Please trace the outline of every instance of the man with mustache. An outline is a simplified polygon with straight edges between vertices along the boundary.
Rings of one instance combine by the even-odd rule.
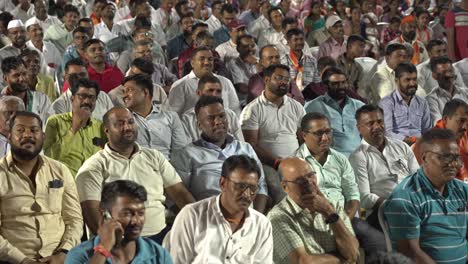
[[[442,114],[442,118],[438,120],[435,124],[435,128],[447,129],[452,131],[456,136],[460,154],[463,161],[463,166],[458,172],[456,177],[463,181],[468,182],[468,107],[467,102],[459,99],[452,99],[445,104]],[[422,162],[421,156],[422,158],[421,146],[418,140],[412,147],[413,150],[420,165]]]
[[[79,264],[83,263],[98,264],[102,264],[107,263],[108,259],[112,258],[113,263],[140,263],[171,264],[173,263],[169,254],[165,249],[153,241],[147,238],[141,237],[141,233],[145,223],[154,219],[146,219],[145,202],[147,202],[148,194],[144,187],[133,181],[127,180],[118,180],[104,185],[101,196],[101,201],[99,205],[99,212],[103,217],[98,230],[98,235],[74,248],[69,253],[65,262],[67,264]]]
[[[327,19],[325,23],[325,27],[331,36],[324,42],[320,45],[319,50],[317,57],[318,59],[324,56],[329,56],[336,60],[339,56],[346,52],[346,44],[347,36],[344,35],[344,32],[342,20],[339,16],[335,15],[330,15]]]
[[[69,250],[79,244],[82,234],[83,222],[74,179],[65,165],[41,154],[44,137],[42,122],[38,115],[30,112],[18,112],[10,121],[10,130],[9,141],[11,145],[11,151],[0,162],[0,183],[2,187],[0,195],[2,221],[0,225],[0,259],[8,263],[38,264],[43,263],[63,263]]]
[[[335,67],[331,67],[322,74],[322,81],[327,87],[327,93],[305,104],[305,109],[307,113],[313,112],[324,113],[331,122],[332,133],[334,138],[332,145],[333,148],[344,155],[349,156],[357,147],[360,143],[361,140],[356,125],[355,114],[358,108],[364,105],[363,102],[352,98],[347,95],[347,90],[350,89],[350,85],[346,75],[341,69]]]
[[[442,112],[447,102],[453,99],[459,99],[463,101],[468,102],[468,90],[465,85],[459,87],[455,81],[457,78],[452,62],[448,57],[444,56],[442,57],[436,57],[431,59],[430,64],[432,72],[432,76],[437,82],[439,86],[433,87],[432,91],[427,95],[426,100],[428,101],[432,119],[434,122],[442,118]]]
[[[142,230],[142,236],[148,237],[160,244],[170,228],[166,225],[164,204],[166,200],[166,194],[180,209],[187,204],[196,201],[181,181],[180,177],[172,166],[159,151],[139,146],[136,142],[138,135],[137,124],[133,115],[126,107],[114,107],[105,114],[103,119],[104,129],[108,142],[103,149],[87,159],[76,175],[76,183],[83,211],[84,221],[92,234],[96,234],[103,217],[100,209],[101,192],[104,184],[118,180],[131,180],[145,185],[148,192],[148,199],[145,214],[151,220],[145,223]]]
[[[201,135],[199,139],[189,144],[181,150],[175,151],[171,161],[185,184],[196,200],[201,200],[219,194],[221,191],[218,184],[222,169],[222,165],[226,158],[235,155],[246,155],[256,160],[259,166],[261,166],[260,161],[255,153],[254,149],[247,143],[238,140],[228,133],[229,128],[226,111],[223,104],[223,100],[218,96],[213,96],[205,95],[200,97],[195,107],[195,111],[198,127],[201,131]],[[263,170],[260,170],[258,192],[255,198],[253,207],[258,211],[264,212],[268,198],[268,193],[263,172]]]
[[[416,91],[418,87],[417,80],[417,69],[413,64],[407,63],[400,63],[395,70],[395,80],[398,88],[389,95],[385,97],[380,101],[379,106],[384,110],[384,118],[387,136],[395,139],[402,140],[409,145],[414,144],[418,138],[432,127],[433,123],[430,114],[429,104],[426,99],[416,95]]]
[[[250,143],[261,161],[265,172],[269,193],[275,204],[279,202],[284,196],[280,183],[280,177],[276,171],[282,159],[291,156],[299,146],[297,135],[300,125],[300,121],[305,112],[303,106],[298,102],[287,95],[290,86],[290,80],[289,67],[281,64],[275,64],[268,67],[264,70],[265,89],[262,94],[247,105],[243,110],[240,118],[242,131],[246,142]]]
[[[414,65],[417,65],[429,59],[429,57],[423,43],[417,39],[416,28],[416,19],[411,15],[402,19],[400,27],[402,34],[398,37],[389,43],[398,43],[402,44],[406,43],[410,44],[413,48],[414,52],[410,62]]]
[[[357,127],[362,138],[360,146],[350,155],[349,160],[355,174],[359,189],[361,200],[361,208],[366,209],[366,221],[375,228],[381,230],[378,218],[378,208],[390,195],[395,186],[399,183],[407,176],[416,172],[419,167],[419,165],[410,147],[402,141],[393,139],[385,136],[384,114],[382,109],[375,105],[364,105],[356,111]]]
[[[25,111],[25,107],[23,101],[17,97],[13,96],[4,96],[0,98],[0,159],[7,155],[10,150],[10,145],[8,139],[10,132],[10,122],[13,116],[19,111]]]
[[[105,140],[105,136],[103,131],[102,122],[92,117],[92,113],[95,109],[97,97],[100,91],[99,87],[96,82],[83,78],[72,82],[71,93],[72,111],[51,116],[46,123],[44,149],[44,153],[49,157],[62,162],[69,168],[74,177],[78,170],[84,162],[86,160],[101,149],[99,144],[95,143],[97,139]]]
[[[260,184],[261,170],[256,160],[244,155],[235,155],[228,158],[223,162],[219,182],[221,193],[187,206],[180,211],[174,222],[173,228],[164,243],[165,248],[169,250],[174,259],[174,264],[199,263],[256,263],[273,264],[273,245],[272,230],[270,222],[264,215],[250,207]]]
[[[310,112],[305,115],[301,122],[301,135],[304,141],[294,155],[305,160],[317,174],[317,183],[324,195],[335,208],[339,207],[343,208],[350,220],[356,236],[367,255],[371,255],[374,251],[385,250],[384,234],[373,228],[366,222],[357,217],[358,211],[360,207],[360,195],[354,172],[346,156],[332,148],[331,146],[334,139],[333,128],[330,123],[330,119],[325,115],[318,112]]]
[[[421,140],[422,166],[417,172],[407,177],[395,188],[383,207],[385,220],[388,226],[393,249],[409,257],[416,263],[425,263],[429,264],[446,263],[462,264],[466,263],[468,251],[467,243],[468,185],[454,178],[463,163],[459,153],[456,137],[452,131],[444,129],[433,129],[423,134]]]
[[[287,196],[268,213],[273,229],[274,250],[273,257],[276,264],[322,263],[356,263],[359,256],[359,244],[355,237],[349,218],[342,207],[334,205],[324,194],[319,185],[319,177],[314,169],[305,160],[295,157],[286,158],[281,164],[280,169],[283,178],[281,184]]]

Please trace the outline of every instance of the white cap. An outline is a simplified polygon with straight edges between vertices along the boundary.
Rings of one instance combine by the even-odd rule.
[[[22,21],[20,20],[11,20],[8,24],[7,29],[15,28],[19,27],[23,27],[24,29],[24,25]]]
[[[330,16],[326,19],[325,26],[326,29],[330,29],[329,28],[334,26],[337,22],[341,22],[342,20],[339,16],[333,15],[331,16]]]
[[[27,29],[29,26],[37,24],[40,25],[39,21],[40,20],[35,17],[33,17],[31,18],[26,21],[25,28]]]

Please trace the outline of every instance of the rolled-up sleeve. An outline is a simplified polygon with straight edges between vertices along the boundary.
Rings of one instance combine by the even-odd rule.
[[[343,166],[342,185],[343,190],[343,194],[346,200],[346,202],[354,200],[360,201],[360,195],[357,183],[355,177],[353,169],[350,164],[348,160],[344,158],[342,162]]]
[[[367,159],[362,151],[358,150],[350,155],[349,160],[352,167],[354,171],[355,177],[359,188],[361,203],[361,207],[367,209],[371,209],[379,198],[379,196],[373,193],[371,193],[370,188],[368,171],[367,166]]]

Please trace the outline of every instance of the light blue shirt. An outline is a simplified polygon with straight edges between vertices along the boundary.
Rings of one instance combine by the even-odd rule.
[[[268,192],[261,163],[250,144],[236,140],[229,134],[226,139],[226,145],[223,150],[216,145],[206,141],[202,138],[188,145],[184,148],[174,152],[171,162],[174,167],[181,178],[184,184],[196,199],[199,200],[220,194],[219,180],[221,176],[222,163],[228,158],[234,155],[246,155],[256,160],[261,172],[261,176],[259,180],[259,189],[256,193],[267,195]]]
[[[305,104],[305,109],[307,113],[312,112],[316,112],[324,114],[329,119],[333,132],[333,143],[332,147],[343,154],[347,157],[360,145],[361,140],[359,132],[357,129],[356,124],[355,113],[364,103],[358,100],[353,99],[349,97],[346,98],[346,103],[342,109],[335,100],[330,97],[328,93],[319,97]]]

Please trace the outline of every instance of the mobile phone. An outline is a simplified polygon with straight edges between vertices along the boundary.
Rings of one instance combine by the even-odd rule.
[[[118,229],[115,231],[116,244],[118,244],[122,241],[123,237],[123,235],[122,230]],[[103,212],[103,216],[105,220],[110,220],[113,218],[108,210],[106,210]]]

